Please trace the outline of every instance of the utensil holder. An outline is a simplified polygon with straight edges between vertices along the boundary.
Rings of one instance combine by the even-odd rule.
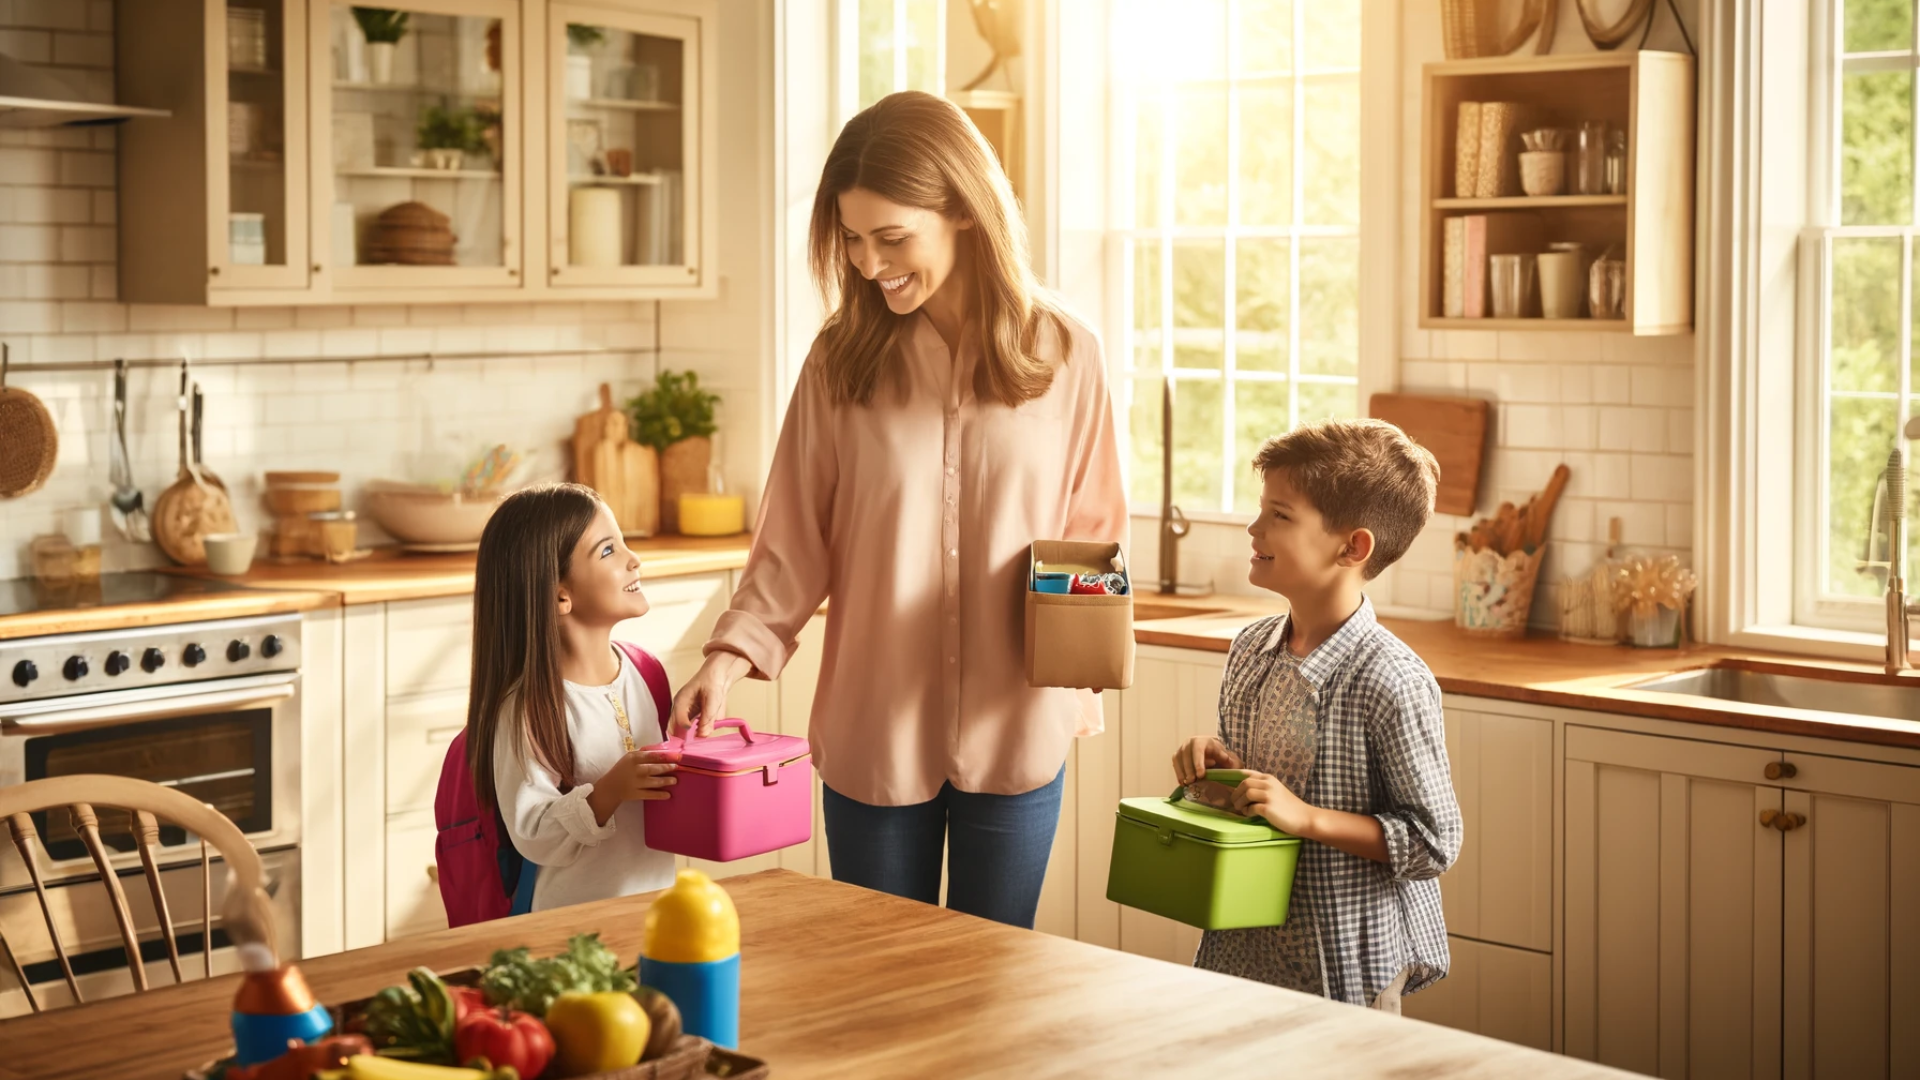
[[[1652,611],[1644,614],[1637,609],[1630,611],[1628,640],[1634,647],[1651,648],[1673,648],[1679,646],[1679,609],[1656,604]]]
[[[1521,186],[1526,195],[1540,197],[1561,195],[1564,191],[1566,179],[1566,154],[1562,151],[1524,151],[1519,156]]]
[[[1502,556],[1491,549],[1472,549],[1457,546],[1454,564],[1454,597],[1455,625],[1471,633],[1502,637],[1525,636],[1542,554],[1520,550]]]

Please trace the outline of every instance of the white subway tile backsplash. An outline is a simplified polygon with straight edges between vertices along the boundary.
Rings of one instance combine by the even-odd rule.
[[[1677,456],[1646,454],[1633,454],[1631,464],[1631,498],[1645,502],[1677,502],[1690,501],[1692,490],[1691,459]]]
[[[1552,448],[1562,445],[1562,434],[1560,428],[1560,408],[1556,406],[1515,404],[1499,406],[1502,417],[1502,437],[1500,445],[1521,448]]]

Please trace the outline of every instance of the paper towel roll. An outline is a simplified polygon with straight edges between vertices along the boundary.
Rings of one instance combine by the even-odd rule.
[[[604,187],[574,187],[570,193],[569,240],[571,266],[621,266],[622,215],[621,196],[617,190]]]

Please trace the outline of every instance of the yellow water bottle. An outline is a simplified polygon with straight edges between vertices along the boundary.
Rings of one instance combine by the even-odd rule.
[[[647,912],[639,968],[641,982],[665,993],[681,1012],[684,1031],[728,1048],[738,1048],[739,992],[739,918],[729,895],[702,872],[684,868],[677,873],[675,884],[655,899]]]

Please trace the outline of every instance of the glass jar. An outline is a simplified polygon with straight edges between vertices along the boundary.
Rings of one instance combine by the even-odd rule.
[[[1606,193],[1606,144],[1608,125],[1601,121],[1587,121],[1582,123],[1577,133],[1574,155],[1574,173],[1572,179],[1572,193],[1576,195],[1597,195]]]
[[[1605,164],[1605,176],[1606,190],[1608,194],[1619,195],[1625,194],[1627,189],[1627,139],[1625,131],[1615,129],[1608,134]]]

